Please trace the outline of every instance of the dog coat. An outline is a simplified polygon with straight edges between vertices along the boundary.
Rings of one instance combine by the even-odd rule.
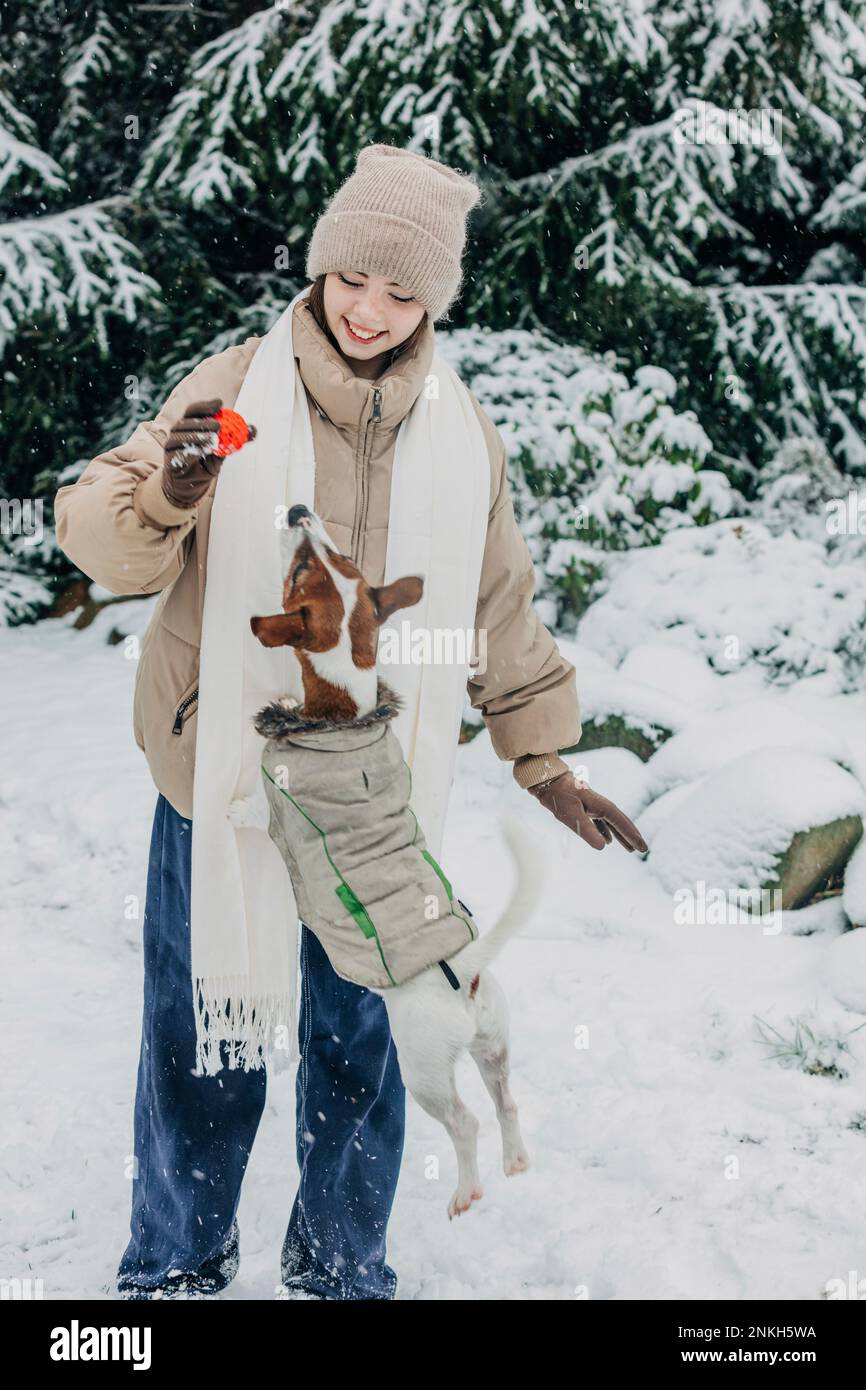
[[[479,935],[477,925],[426,846],[423,832],[410,805],[411,772],[390,722],[398,713],[402,698],[379,679],[376,709],[352,721],[310,719],[288,699],[277,700],[260,710],[253,725],[267,739],[262,756],[262,775],[270,808],[269,835],[282,854],[292,881],[300,919],[316,934],[338,976],[360,985],[381,990],[404,982],[434,964],[446,960]]]

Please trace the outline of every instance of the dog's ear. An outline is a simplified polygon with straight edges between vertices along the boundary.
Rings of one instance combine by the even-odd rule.
[[[297,646],[306,634],[306,625],[300,609],[288,614],[282,613],[276,615],[250,618],[250,627],[255,637],[266,647],[277,647],[286,645]]]
[[[379,588],[371,587],[369,591],[380,626],[396,611],[416,605],[423,595],[424,579],[419,576],[405,576]]]

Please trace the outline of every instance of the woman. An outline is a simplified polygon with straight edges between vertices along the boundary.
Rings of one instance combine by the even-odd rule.
[[[58,542],[80,569],[114,593],[163,593],[143,642],[136,680],[133,725],[159,791],[151,842],[144,927],[144,1013],[135,1110],[135,1173],[130,1241],[118,1270],[118,1293],[131,1298],[218,1292],[238,1269],[237,1209],[242,1179],[265,1100],[265,1068],[194,1075],[195,1027],[190,989],[190,856],[199,660],[211,508],[222,461],[214,455],[214,409],[232,406],[262,338],[254,338],[203,361],[173,390],[155,420],[141,422],[128,442],[93,459],[76,484],[60,489],[55,500]],[[477,185],[443,164],[388,145],[363,149],[356,168],[315,227],[306,263],[312,289],[298,300],[291,320],[294,355],[308,404],[315,451],[315,507],[338,550],[350,555],[371,585],[383,582],[391,475],[397,433],[423,388],[435,347],[433,322],[444,315],[459,290],[467,213],[480,197]],[[396,1275],[385,1259],[385,1237],[403,1150],[405,1095],[382,999],[337,977],[313,934],[302,926],[296,1141],[300,1181],[283,1248],[281,1273],[287,1295],[349,1300],[394,1298]],[[487,633],[487,664],[467,684],[500,758],[512,761],[516,781],[596,849],[616,838],[627,848],[646,848],[634,826],[608,801],[574,779],[555,750],[576,744],[581,733],[573,670],[535,614],[533,566],[513,515],[501,435],[471,395],[490,456],[490,500],[475,624]]]

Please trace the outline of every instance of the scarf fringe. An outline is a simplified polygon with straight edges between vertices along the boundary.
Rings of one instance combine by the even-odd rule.
[[[291,991],[275,994],[249,994],[249,979],[245,976],[199,977],[195,978],[196,1076],[214,1076],[224,1069],[222,1044],[226,1045],[228,1070],[259,1071],[269,1059],[288,1056],[290,1045],[277,1047],[277,1029],[285,1028],[290,1041],[295,1025],[295,1001]]]

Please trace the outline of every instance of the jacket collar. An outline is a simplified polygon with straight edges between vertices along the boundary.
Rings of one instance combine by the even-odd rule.
[[[435,331],[429,315],[423,333],[413,353],[401,356],[375,382],[358,377],[318,325],[309,307],[308,297],[304,297],[296,304],[293,316],[293,341],[295,358],[305,387],[319,409],[336,427],[357,433],[364,427],[371,414],[374,388],[380,388],[381,426],[388,430],[398,427],[418,397],[429,373],[435,347]]]
[[[254,718],[253,722],[257,732],[264,737],[277,739],[299,734],[339,733],[370,728],[386,723],[398,714],[404,703],[403,698],[378,676],[377,683],[377,703],[374,709],[352,720],[343,720],[306,717],[303,706],[285,695],[263,707]]]

